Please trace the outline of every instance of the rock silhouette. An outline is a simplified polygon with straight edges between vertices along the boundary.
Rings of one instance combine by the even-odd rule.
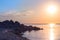
[[[0,22],[0,28],[4,28],[8,29],[6,28],[13,29],[17,30],[17,29],[21,32],[29,31],[36,30],[34,31],[39,30],[40,30],[40,28],[34,27],[30,25],[31,26],[27,26],[23,24],[21,24],[17,21],[15,21],[15,22],[11,20],[9,21],[10,20],[6,20],[2,22]]]
[[[15,21],[15,22],[11,20],[9,21],[10,20],[6,20],[1,22],[0,23],[0,28],[7,29],[11,29],[10,32],[14,33],[14,34],[19,36],[21,38],[24,38],[24,40],[26,39],[27,40],[27,38],[23,37],[22,37],[23,33],[27,31],[31,32],[32,30],[36,31],[41,30],[43,30],[43,28],[34,27],[30,25],[31,26],[27,26],[23,24],[21,24],[17,21]],[[6,30],[6,32],[8,31],[10,30]],[[2,39],[5,40],[7,39]]]

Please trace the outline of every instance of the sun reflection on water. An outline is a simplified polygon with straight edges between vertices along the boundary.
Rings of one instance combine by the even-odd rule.
[[[55,24],[51,23],[50,25],[49,23],[50,29],[50,38],[49,36],[50,40],[54,40],[54,28]]]

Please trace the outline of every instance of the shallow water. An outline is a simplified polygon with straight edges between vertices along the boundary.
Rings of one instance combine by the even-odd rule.
[[[60,40],[60,25],[53,25],[55,26],[51,25],[54,27],[52,27],[49,25],[33,25],[39,27],[44,29],[45,30],[34,31],[28,32],[28,31],[24,33],[24,35],[22,36],[24,36],[31,40]]]

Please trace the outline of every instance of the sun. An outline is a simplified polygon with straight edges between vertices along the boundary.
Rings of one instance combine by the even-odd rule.
[[[53,14],[57,12],[57,7],[54,5],[49,5],[47,8],[47,12],[51,14]]]

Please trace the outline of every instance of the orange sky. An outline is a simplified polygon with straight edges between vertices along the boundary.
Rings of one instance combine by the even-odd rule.
[[[60,1],[57,0],[40,0],[42,2],[36,1],[37,0],[33,1],[34,3],[31,4],[34,4],[34,5],[30,5],[32,1],[32,0],[31,0],[31,2],[29,1],[29,3],[26,3],[26,4],[24,8],[22,8],[23,10],[18,10],[17,12],[16,10],[8,10],[9,11],[1,12],[5,14],[0,14],[1,16],[0,16],[0,22],[1,20],[6,20],[7,19],[7,20],[11,20],[12,19],[12,20],[16,20],[22,22],[22,23],[60,23]],[[51,14],[47,12],[47,8],[50,5],[56,6],[57,9],[57,12],[53,14]],[[25,3],[23,3],[24,5]],[[25,7],[27,7],[26,9]],[[27,1],[28,2],[28,1]],[[35,4],[34,3],[35,3]],[[28,4],[28,5],[27,5]],[[29,5],[30,5],[30,6]],[[28,8],[28,9],[27,9]],[[52,10],[52,9],[51,10]]]

